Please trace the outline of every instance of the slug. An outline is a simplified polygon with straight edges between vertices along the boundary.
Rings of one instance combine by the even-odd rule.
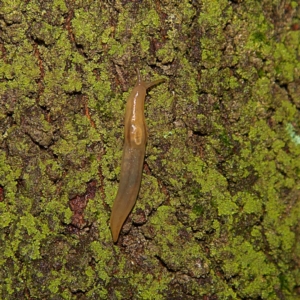
[[[122,157],[119,188],[113,204],[110,222],[111,231],[114,243],[116,243],[118,239],[120,231],[125,221],[135,204],[140,186],[147,139],[147,132],[144,113],[144,105],[147,89],[164,81],[164,79],[160,79],[152,82],[144,82],[141,78],[139,70],[137,70],[137,82],[127,100],[125,112],[124,141],[123,155]]]

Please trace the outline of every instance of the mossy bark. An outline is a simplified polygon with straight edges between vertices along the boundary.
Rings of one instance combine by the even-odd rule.
[[[113,1],[65,0],[31,1],[3,0],[0,4],[0,284],[0,299],[295,299],[300,296],[300,87],[300,7],[297,1],[241,1],[209,0]],[[163,77],[167,81],[149,91],[146,103],[146,112],[149,135],[141,187],[136,206],[124,226],[118,244],[113,245],[108,222],[111,207],[117,191],[123,140],[123,125],[125,101],[136,80],[136,68],[140,69],[143,76],[148,81]]]

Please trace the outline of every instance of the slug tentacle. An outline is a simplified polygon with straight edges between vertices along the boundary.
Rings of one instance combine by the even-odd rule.
[[[121,166],[120,181],[117,195],[113,204],[110,224],[113,240],[115,242],[117,242],[122,226],[134,206],[139,190],[141,181],[147,136],[144,112],[144,103],[147,89],[164,81],[164,79],[160,79],[152,82],[144,82],[141,78],[139,70],[137,70],[137,83],[127,99],[125,114],[124,139],[124,146]]]
[[[160,79],[150,82],[144,82],[141,78],[140,72],[139,69],[136,69],[137,73],[137,81],[136,86],[141,85],[143,85],[144,86],[146,90],[165,81],[165,79]]]

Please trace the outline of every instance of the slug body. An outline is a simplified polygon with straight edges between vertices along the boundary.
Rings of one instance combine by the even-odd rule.
[[[129,96],[127,100],[125,115],[124,144],[122,160],[121,164],[120,181],[117,195],[114,201],[110,221],[110,225],[113,239],[113,243],[117,242],[122,226],[135,204],[139,190],[141,181],[144,158],[147,139],[147,132],[144,113],[144,105],[147,89],[164,81],[163,79],[151,82],[146,82],[142,81],[138,69],[137,71],[138,79],[136,84]]]

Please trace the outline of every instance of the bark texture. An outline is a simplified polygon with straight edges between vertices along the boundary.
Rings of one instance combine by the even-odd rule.
[[[298,1],[278,0],[249,1],[207,0],[199,1],[177,0],[110,1],[70,0],[1,0],[0,5],[0,299],[291,299],[300,298],[300,61],[300,8]],[[147,81],[165,77],[166,82],[152,89],[146,100],[146,113],[149,135],[141,187],[135,208],[123,228],[117,245],[113,244],[109,227],[110,210],[117,191],[122,151],[125,101],[136,80],[136,67]]]

